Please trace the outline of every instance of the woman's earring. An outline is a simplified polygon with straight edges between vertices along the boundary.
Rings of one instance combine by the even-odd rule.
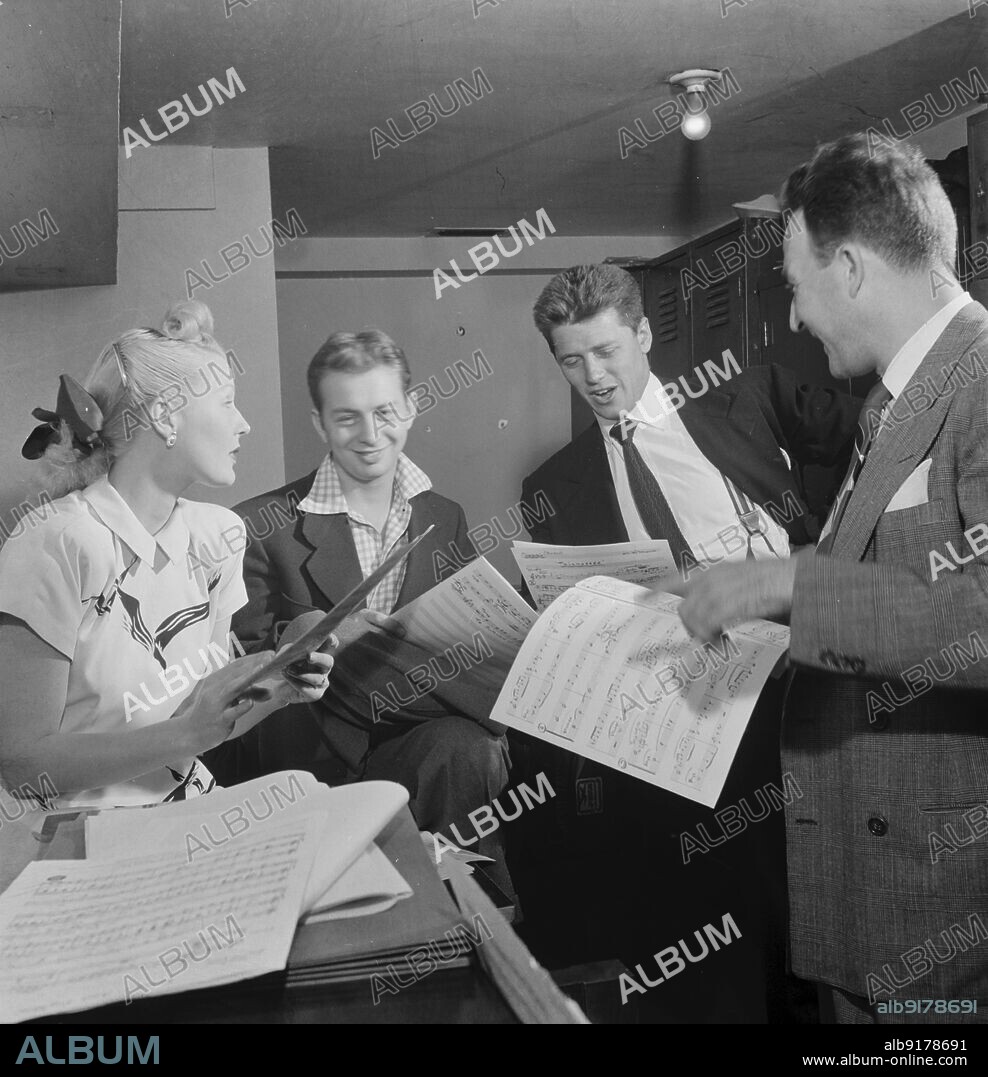
[[[171,449],[175,444],[177,440],[177,435],[175,431],[172,431],[167,437],[165,442],[166,448]]]

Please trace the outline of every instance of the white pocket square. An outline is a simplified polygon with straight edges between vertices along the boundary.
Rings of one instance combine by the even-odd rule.
[[[914,507],[925,504],[929,501],[928,490],[928,474],[932,463],[932,459],[926,459],[911,473],[898,489],[886,508],[885,512],[894,511]]]

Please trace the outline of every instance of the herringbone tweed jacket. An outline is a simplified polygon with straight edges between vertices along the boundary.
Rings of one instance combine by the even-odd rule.
[[[988,1000],[988,552],[973,554],[963,532],[988,520],[988,311],[973,301],[955,316],[893,405],[867,456],[829,555],[812,558],[798,567],[793,600],[791,658],[796,665],[783,720],[782,770],[791,772],[804,795],[786,808],[793,968],[796,974],[876,999],[939,998]],[[888,512],[889,502],[906,479],[929,458],[926,502]],[[946,543],[967,562],[932,575],[929,553],[935,550],[955,564]],[[947,825],[961,841],[931,846],[931,834],[945,835]]]

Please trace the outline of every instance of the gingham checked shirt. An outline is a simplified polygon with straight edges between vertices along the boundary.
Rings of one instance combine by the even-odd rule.
[[[310,493],[299,502],[299,509],[306,513],[325,514],[346,513],[363,577],[367,577],[395,547],[408,542],[408,528],[411,517],[410,498],[432,488],[430,478],[403,453],[398,457],[389,513],[382,533],[358,513],[349,509],[332,456],[328,454],[318,469]],[[367,598],[367,608],[386,614],[392,612],[404,581],[407,565],[407,559],[390,571]]]

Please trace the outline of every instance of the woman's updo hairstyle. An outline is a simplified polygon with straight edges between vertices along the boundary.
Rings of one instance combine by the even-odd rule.
[[[145,328],[130,330],[104,349],[83,384],[103,412],[102,444],[87,456],[79,449],[65,420],[61,424],[61,442],[51,445],[43,455],[50,472],[48,492],[54,498],[89,485],[108,471],[113,461],[125,453],[130,442],[143,431],[151,430],[152,403],[160,399],[172,412],[190,398],[190,388],[208,381],[214,369],[229,377],[225,352],[213,336],[214,320],[208,307],[198,300],[182,300],[169,307],[160,330]]]

